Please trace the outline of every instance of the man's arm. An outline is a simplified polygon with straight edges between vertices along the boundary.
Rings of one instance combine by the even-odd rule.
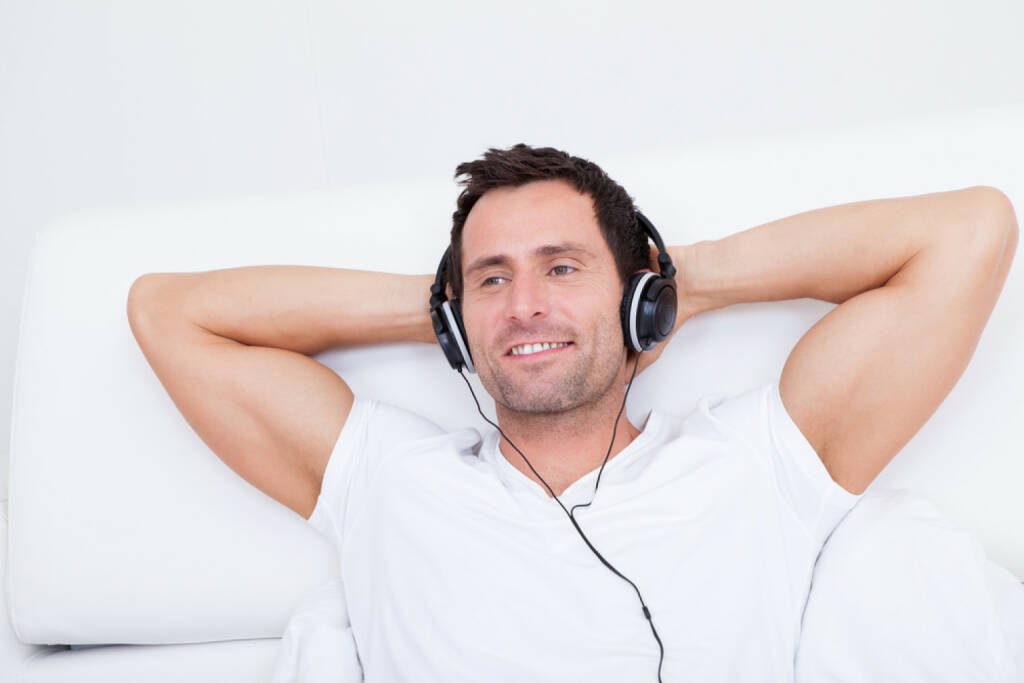
[[[834,481],[853,493],[862,493],[944,400],[966,368],[1005,281],[1018,243],[1018,227],[1012,204],[1004,194],[992,187],[978,186],[955,191],[858,202],[809,211],[761,225],[720,240],[673,248],[673,258],[685,266],[680,287],[682,314],[678,323],[695,314],[741,302],[770,301],[809,297],[840,304],[815,324],[796,344],[782,371],[779,391],[788,413],[819,455]]]
[[[427,305],[431,276],[408,276],[308,266],[255,266],[193,273],[149,273],[134,282],[126,303],[129,323],[143,353],[182,415],[208,446],[235,472],[270,496],[307,518],[314,509],[327,461],[354,402],[350,388],[331,370],[308,356],[332,347],[395,341],[434,341]]]

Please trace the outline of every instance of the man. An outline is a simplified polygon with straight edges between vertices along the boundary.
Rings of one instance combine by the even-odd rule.
[[[500,431],[480,440],[473,429],[446,434],[427,420],[390,406],[355,398],[343,380],[307,356],[332,347],[391,341],[436,341],[426,301],[433,277],[282,266],[145,275],[133,285],[128,304],[132,328],[146,357],[186,419],[216,454],[248,481],[308,519],[339,546],[347,631],[366,680],[475,681],[791,680],[801,615],[815,558],[830,533],[880,471],[935,411],[964,370],[1007,276],[1019,235],[1012,205],[999,190],[983,187],[834,206],[791,216],[717,240],[669,248],[678,300],[675,330],[695,314],[741,302],[813,297],[839,304],[798,341],[776,382],[728,399],[702,400],[686,419],[655,410],[641,426],[620,417],[632,374],[652,362],[663,345],[641,354],[628,350],[620,312],[631,276],[654,264],[630,196],[592,163],[556,150],[518,145],[457,167],[466,184],[454,216],[448,278],[462,311],[468,355],[495,404]]]

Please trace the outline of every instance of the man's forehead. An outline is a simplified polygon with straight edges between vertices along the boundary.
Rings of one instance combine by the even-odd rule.
[[[593,251],[595,239],[603,241],[590,197],[580,193],[565,181],[538,181],[523,186],[490,190],[480,198],[468,215],[463,231],[463,264],[490,253],[527,250],[531,252],[542,247],[571,244]]]

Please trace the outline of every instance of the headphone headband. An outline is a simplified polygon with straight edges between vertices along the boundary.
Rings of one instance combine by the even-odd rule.
[[[676,270],[660,235],[647,217],[638,210],[635,214],[639,225],[644,229],[647,234],[655,244],[659,253],[658,260],[660,273],[662,277],[669,278],[674,278]]]

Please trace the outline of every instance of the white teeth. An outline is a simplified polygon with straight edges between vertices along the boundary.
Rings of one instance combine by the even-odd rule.
[[[528,355],[542,351],[548,350],[554,348],[561,348],[567,346],[569,343],[561,342],[552,343],[548,342],[542,342],[544,343],[525,344],[513,347],[511,351],[511,355]]]

